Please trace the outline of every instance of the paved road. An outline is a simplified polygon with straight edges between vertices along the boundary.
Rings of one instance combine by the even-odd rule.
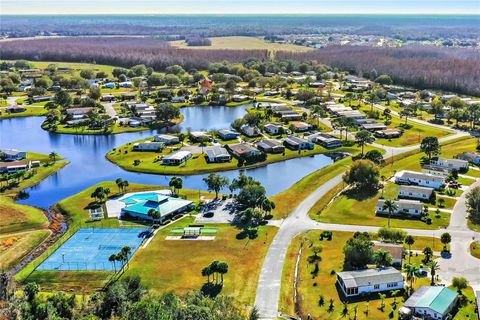
[[[306,198],[282,223],[277,234],[271,244],[267,253],[260,275],[256,295],[256,305],[262,317],[269,319],[276,319],[278,314],[282,272],[287,250],[292,239],[297,235],[311,229],[315,229],[315,222],[309,219],[308,214],[309,209],[322,197],[331,189],[342,182],[342,176],[338,175],[325,183]]]
[[[262,319],[276,319],[278,315],[282,273],[288,248],[293,238],[303,232],[314,229],[325,230],[354,232],[358,231],[377,232],[380,227],[355,225],[332,224],[316,222],[310,219],[308,215],[309,209],[330,190],[342,181],[342,175],[338,175],[325,183],[311,194],[283,221],[275,221],[271,223],[280,227],[268,251],[260,275],[257,289],[255,302]],[[438,259],[442,270],[438,273],[442,279],[449,281],[455,276],[465,276],[474,287],[480,287],[480,261],[470,255],[468,247],[473,238],[480,239],[480,234],[468,229],[466,221],[465,191],[458,201],[452,212],[450,225],[448,231],[452,237],[452,243],[450,247],[452,259]],[[440,237],[444,230],[403,229],[413,236]],[[385,157],[393,156],[416,149],[418,145],[398,148],[376,145],[387,151]],[[455,134],[438,140],[444,142],[458,138],[469,134],[456,130],[452,130]],[[431,124],[418,119],[419,123]],[[473,186],[480,185],[477,181]]]
[[[117,117],[117,113],[113,106],[114,103],[104,103],[101,105],[103,105],[106,112],[111,118],[115,118]]]

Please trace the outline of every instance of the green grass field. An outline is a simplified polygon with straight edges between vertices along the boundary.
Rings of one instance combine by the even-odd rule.
[[[300,260],[298,279],[298,310],[302,318],[309,314],[314,319],[353,319],[353,307],[357,305],[357,319],[388,319],[392,309],[393,297],[388,297],[385,301],[386,306],[383,311],[379,309],[381,302],[377,297],[371,297],[371,301],[363,300],[351,300],[348,305],[349,316],[342,317],[341,313],[343,309],[340,293],[335,285],[336,279],[335,272],[343,271],[343,255],[342,248],[353,233],[341,232],[334,232],[332,241],[318,240],[322,231],[315,230],[297,236],[292,242],[287,253],[287,263],[284,267],[282,277],[282,287],[280,301],[280,310],[285,313],[291,315],[295,313],[294,297],[295,264],[302,241],[304,243]],[[312,255],[311,247],[312,244],[323,248],[319,265],[319,274],[315,277],[311,274],[315,266],[307,261],[308,256]],[[330,313],[328,308],[330,298],[334,301],[334,310]],[[324,305],[320,306],[319,301],[322,295],[324,299]],[[397,303],[401,303],[403,299],[400,294],[397,298]],[[415,284],[425,283],[425,279],[421,279]],[[368,315],[364,314],[368,306]]]
[[[222,50],[257,50],[280,51],[287,51],[304,52],[313,50],[312,48],[291,44],[281,44],[268,42],[260,38],[244,36],[230,36],[226,37],[216,37],[210,38],[212,45],[210,46],[187,46],[184,40],[172,41],[169,43],[174,47],[185,49],[192,49],[215,50],[221,49]]]
[[[201,274],[201,270],[213,260],[218,260],[228,262],[229,270],[225,277],[224,287],[222,293],[234,296],[237,301],[243,304],[253,305],[259,275],[266,252],[277,231],[277,227],[260,227],[257,239],[237,239],[236,237],[240,230],[232,226],[215,224],[209,226],[219,229],[213,241],[171,241],[164,239],[168,235],[172,235],[170,229],[187,226],[193,222],[193,218],[187,217],[158,232],[154,239],[150,242],[148,246],[137,251],[131,262],[130,267],[126,274],[139,274],[147,286],[157,292],[167,292],[172,290],[182,293],[196,289],[200,289],[207,280]]]
[[[0,241],[0,270],[7,270],[13,267],[31,251],[46,239],[51,233],[51,231],[47,229],[40,229],[38,230],[32,230],[24,232],[14,233],[5,233],[1,232]]]
[[[329,180],[340,174],[344,173],[350,166],[352,162],[351,157],[347,157],[328,166],[314,172],[304,177],[289,188],[271,197],[271,199],[275,202],[276,206],[272,213],[275,219],[279,219],[284,218],[290,214],[304,199],[316,189]],[[358,153],[359,148],[352,147],[349,151],[353,154]],[[368,147],[367,146],[366,151],[374,149],[376,148]]]
[[[343,188],[343,185],[339,185],[332,190],[327,194],[311,209],[309,213],[312,218],[318,221],[332,223],[356,224],[361,225],[386,226],[389,218],[382,216],[375,215],[375,206],[378,200],[381,196],[381,190],[375,195],[370,197],[360,198],[343,194],[339,196],[331,203],[332,198],[338,194]],[[421,171],[420,160],[424,155],[417,150],[397,157],[392,163],[391,158],[381,170],[380,174],[388,178],[396,172],[403,170],[408,170]],[[448,213],[441,212],[438,217],[434,212],[429,212],[429,215],[432,220],[431,226],[419,220],[392,217],[391,222],[392,227],[435,229],[448,226],[450,217]],[[472,138],[465,138],[447,143],[442,146],[442,156],[450,158],[461,152],[474,150],[476,143],[476,139]],[[397,188],[394,184],[389,182],[384,190],[384,198],[389,199],[395,199],[397,194]],[[445,202],[444,208],[449,209],[453,208],[455,201],[454,199],[438,196],[438,199],[443,198]],[[473,183],[473,179],[460,178],[462,183]],[[438,200],[436,206],[429,204],[430,209],[438,207]]]
[[[42,116],[46,114],[46,110],[42,107],[38,106],[26,106],[26,110],[24,112],[14,113],[7,113],[3,108],[1,109],[0,120],[2,119],[6,119],[20,117],[38,116]]]
[[[40,229],[48,226],[48,221],[43,212],[39,209],[32,207],[15,203],[10,197],[2,196],[0,194],[0,221],[2,222],[0,225],[0,234],[2,235],[10,233],[19,232],[31,229]]]
[[[356,319],[360,320],[367,319],[398,319],[397,311],[404,301],[404,297],[399,293],[396,299],[397,307],[393,307],[394,298],[387,294],[385,301],[385,308],[381,310],[381,300],[376,296],[365,298],[352,299],[348,301],[348,314],[343,316],[343,306],[339,290],[335,285],[336,279],[334,272],[343,271],[343,255],[342,248],[353,233],[341,232],[334,232],[332,241],[318,240],[322,231],[315,230],[296,236],[288,249],[286,262],[282,275],[282,286],[280,300],[280,311],[288,315],[295,315],[294,294],[295,267],[300,247],[302,247],[298,276],[298,301],[297,310],[302,318],[309,316],[313,319]],[[315,278],[312,274],[315,264],[310,264],[307,259],[312,253],[311,245],[322,246],[321,257],[318,274]],[[454,318],[454,320],[475,319],[474,303],[469,303],[461,308]],[[431,238],[423,238],[415,237],[416,242],[412,249],[420,250],[431,241]],[[415,288],[430,284],[430,278],[418,278],[414,283]],[[469,301],[474,301],[474,296],[471,287],[463,291]],[[412,257],[412,263],[421,261],[423,255]],[[333,311],[328,310],[330,298],[334,305]],[[324,305],[319,305],[320,296],[324,298]],[[357,318],[354,317],[354,306],[357,306]],[[435,243],[433,250],[437,251],[438,247]],[[436,238],[436,243],[440,241]]]
[[[392,139],[376,139],[376,142],[383,145],[397,147],[419,144],[422,140],[424,138],[428,136],[434,136],[439,138],[447,136],[453,134],[453,131],[441,129],[411,121],[407,123],[413,127],[405,130],[401,137]],[[405,121],[396,116],[392,116],[391,122],[388,126],[389,129],[401,129],[400,125],[405,123]],[[362,106],[359,110],[365,113],[367,113],[372,109],[368,106]],[[382,115],[378,120],[380,122],[386,121],[385,120]]]

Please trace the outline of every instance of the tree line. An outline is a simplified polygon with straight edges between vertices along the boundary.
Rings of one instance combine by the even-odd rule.
[[[113,37],[109,38],[80,37],[74,38],[63,38],[41,39],[5,42],[0,48],[0,54],[3,59],[20,59],[69,62],[85,62],[114,65],[128,68],[141,63],[145,64],[157,70],[163,70],[167,67],[178,64],[188,69],[193,68],[206,69],[211,62],[222,61],[239,62],[251,58],[267,58],[268,54],[266,50],[187,50],[170,47],[168,42],[152,38]]]
[[[458,49],[439,47],[432,47],[414,46],[399,48],[376,48],[356,46],[330,46],[317,50],[303,53],[287,52],[277,52],[277,59],[315,60],[361,76],[372,77],[373,81],[378,74],[387,74],[398,84],[413,86],[421,89],[426,88],[440,89],[474,95],[480,95],[480,88],[477,81],[480,76],[480,55],[477,51],[469,49]]]

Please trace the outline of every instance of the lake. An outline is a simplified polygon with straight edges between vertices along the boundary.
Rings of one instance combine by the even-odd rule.
[[[157,130],[111,135],[107,136],[99,135],[71,135],[50,133],[40,128],[44,117],[29,117],[0,120],[0,148],[13,148],[21,150],[44,153],[54,151],[68,160],[70,164],[32,188],[25,190],[30,197],[18,201],[19,203],[46,208],[99,182],[121,178],[132,183],[167,185],[171,176],[158,175],[127,172],[104,158],[105,154],[112,149],[131,141],[149,137],[157,133]],[[247,174],[261,182],[266,188],[268,195],[273,195],[286,189],[305,176],[332,163],[332,159],[323,155],[293,159],[258,168],[245,170]],[[203,130],[228,128],[232,121],[243,116],[248,105],[234,107],[196,107],[182,108],[181,111],[184,115],[184,122],[177,126],[176,130]],[[184,176],[184,188],[193,189],[206,189],[205,184],[202,180],[207,174]],[[220,173],[231,180],[239,174],[239,170]]]

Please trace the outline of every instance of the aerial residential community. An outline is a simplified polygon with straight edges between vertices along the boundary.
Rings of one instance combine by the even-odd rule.
[[[377,13],[374,1],[362,0],[363,8],[342,2],[334,5],[340,14],[322,14],[331,7],[303,1],[266,9],[264,1],[239,3],[220,0],[215,4],[180,12],[173,4],[139,1],[134,4],[99,0],[94,11],[88,2],[46,0],[45,8],[20,0],[1,8],[0,57],[0,319],[135,319],[204,320],[279,319],[402,319],[480,320],[480,54],[479,6],[448,1],[437,6],[387,3],[387,14]]]

